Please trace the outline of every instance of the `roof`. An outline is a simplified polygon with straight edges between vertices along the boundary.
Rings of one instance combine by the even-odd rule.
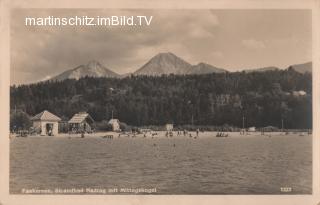
[[[117,119],[112,119],[107,123],[111,124],[116,123],[118,123],[121,122]]]
[[[90,115],[88,113],[84,112],[81,112],[76,114],[67,122],[70,123],[81,123],[85,121],[87,120],[85,119],[89,119],[91,122],[95,122],[94,121]]]
[[[36,115],[31,118],[32,121],[39,121],[37,120],[42,121],[61,121],[61,118],[58,117],[50,112],[46,110],[44,110],[44,111]]]
[[[268,128],[279,129],[277,127],[273,126],[267,126],[262,128]]]

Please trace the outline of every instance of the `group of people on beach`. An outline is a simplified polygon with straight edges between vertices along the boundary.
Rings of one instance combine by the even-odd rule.
[[[181,135],[185,136],[189,136],[191,138],[195,138],[195,139],[199,137],[200,130],[198,128],[195,132],[196,135],[194,136],[186,130],[180,131],[179,130],[175,133],[177,133],[177,136],[181,136]],[[130,137],[134,138],[137,137],[137,133],[134,132],[130,134],[126,133],[120,133],[118,134],[118,138],[122,137],[120,136]],[[168,137],[173,137],[174,135],[174,131],[166,131],[165,135],[168,139]],[[113,139],[113,135],[105,135],[101,138]],[[157,132],[151,132],[150,134],[152,139],[153,139],[155,135],[159,135],[158,134]],[[143,138],[147,138],[147,134],[149,133],[143,133]],[[81,135],[82,139],[84,136],[83,132]]]
[[[183,134],[183,136],[187,136],[188,135],[188,131],[187,130],[179,131],[178,129],[177,134],[177,136],[179,136]],[[196,137],[200,136],[199,135],[200,130],[198,128],[196,131]],[[193,137],[191,133],[189,133],[189,137]]]

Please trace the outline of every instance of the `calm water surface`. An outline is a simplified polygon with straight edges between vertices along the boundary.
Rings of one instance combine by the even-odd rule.
[[[291,187],[292,191],[288,194],[312,194],[312,136],[274,136],[270,138],[266,136],[247,136],[241,137],[190,139],[174,138],[169,139],[117,138],[112,140],[99,138],[54,138],[47,137],[41,138],[35,137],[10,139],[10,193],[20,194],[22,189],[87,188],[157,188],[157,194],[281,194],[280,187]]]

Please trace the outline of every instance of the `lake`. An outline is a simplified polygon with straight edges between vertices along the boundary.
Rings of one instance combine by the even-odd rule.
[[[66,194],[72,194],[71,189],[96,189],[95,194],[129,194],[118,190],[125,188],[130,189],[141,188],[147,190],[156,190],[155,194],[312,194],[312,136],[287,135],[263,136],[239,136],[223,138],[218,138],[213,135],[196,139],[180,137],[166,138],[162,137],[153,139],[139,138],[125,138],[105,139],[97,137],[90,138],[40,137],[14,138],[10,140],[10,194],[20,194],[26,190],[45,190],[68,189]],[[112,189],[118,192],[107,191],[107,193],[98,191]],[[79,194],[93,194],[87,192]],[[133,192],[143,194],[151,193]]]

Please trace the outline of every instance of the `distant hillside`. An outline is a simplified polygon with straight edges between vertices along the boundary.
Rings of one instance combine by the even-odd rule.
[[[49,80],[53,80],[61,81],[67,79],[80,79],[80,78],[88,76],[89,77],[120,77],[120,75],[108,69],[96,61],[90,61],[89,63],[85,65],[81,65],[73,69],[69,70],[66,71],[56,76]]]
[[[307,72],[312,73],[312,62],[307,62],[307,63],[292,65],[291,67],[298,72],[303,73]]]
[[[251,69],[243,70],[248,73],[253,72],[261,72],[270,71],[279,70],[279,68],[271,66],[269,67],[264,67],[255,69]]]
[[[192,66],[191,72],[189,73],[194,74],[200,74],[217,73],[222,73],[227,72],[227,70],[220,68],[215,67],[209,64],[203,63],[199,63],[199,64]]]
[[[156,76],[134,75],[123,78],[98,78],[88,77],[77,80],[70,79],[60,82],[51,81],[28,85],[10,87],[10,105],[12,109],[20,109],[32,116],[44,110],[48,110],[63,119],[69,119],[76,113],[82,111],[88,112],[96,122],[108,121],[113,116],[125,123],[136,126],[153,125],[162,126],[171,121],[175,126],[193,124],[201,126],[205,125],[220,126],[227,125],[242,127],[242,116],[245,115],[246,127],[253,126],[257,127],[272,126],[281,127],[281,119],[284,119],[285,128],[312,128],[312,74],[302,74],[291,69],[265,72],[248,73],[238,72],[214,73],[199,75],[168,75]]]
[[[200,63],[196,65],[192,65],[181,58],[172,53],[168,52],[169,53],[160,53],[155,56],[148,61],[148,62],[135,72],[133,73],[136,75],[140,75],[159,76],[165,74],[170,74],[185,75],[196,74],[219,73],[226,72],[226,70],[219,68],[213,66],[205,63]]]
[[[73,69],[64,72],[54,77],[49,80],[55,80],[59,81],[67,79],[79,79],[87,76],[90,77],[108,77],[123,78],[132,75],[160,76],[164,74],[169,75],[169,74],[182,75],[196,75],[214,73],[222,73],[229,72],[225,69],[216,67],[206,63],[201,62],[196,65],[192,65],[183,59],[170,52],[165,53],[160,53],[151,58],[151,59],[140,68],[134,72],[120,75],[116,73],[105,67],[96,61],[92,61],[85,65],[81,65]],[[307,63],[294,65],[290,66],[298,72],[303,73],[308,72],[312,72],[312,62]],[[280,70],[279,68],[270,66],[271,67],[265,67],[253,69],[242,70],[246,72],[246,73],[271,71]]]

